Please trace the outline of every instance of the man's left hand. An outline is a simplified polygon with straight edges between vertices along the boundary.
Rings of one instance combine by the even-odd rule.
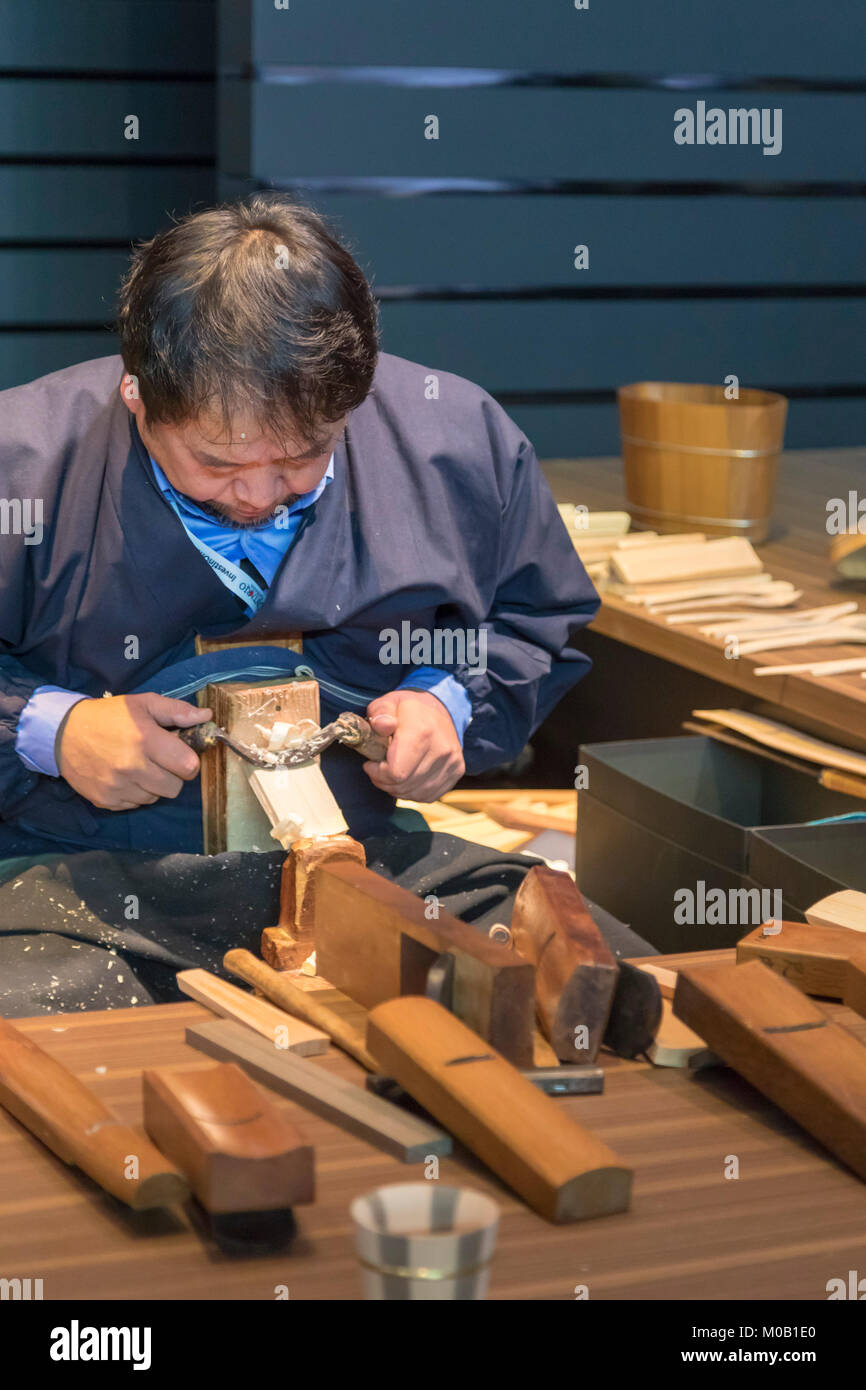
[[[429,692],[407,689],[394,691],[376,699],[368,706],[367,716],[376,733],[391,740],[386,761],[382,763],[365,762],[364,769],[375,785],[396,798],[427,802],[432,802],[452,788],[463,775],[465,768],[460,741],[449,712],[436,696]]]

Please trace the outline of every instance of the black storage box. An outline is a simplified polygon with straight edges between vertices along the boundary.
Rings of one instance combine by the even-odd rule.
[[[751,874],[762,886],[781,890],[786,915],[802,917],[807,909],[823,897],[846,889],[866,892],[866,819],[823,824],[778,826],[752,831],[749,838],[749,865]]]
[[[862,811],[862,801],[825,788],[810,774],[703,736],[690,736],[594,744],[581,747],[578,760],[586,769],[586,784],[578,796],[577,882],[586,895],[628,924],[663,952],[687,951],[730,946],[777,909],[771,894],[746,900],[741,891],[781,888],[780,877],[758,879],[749,857],[752,830]],[[727,897],[721,921],[701,920],[701,900],[718,889]],[[683,891],[695,894],[695,922],[678,922],[673,914],[683,915]],[[792,918],[801,920],[804,913],[784,908]]]

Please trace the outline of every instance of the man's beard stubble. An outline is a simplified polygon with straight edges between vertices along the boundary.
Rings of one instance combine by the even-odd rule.
[[[231,516],[224,508],[222,504],[190,498],[188,500],[203,511],[228,527],[241,530],[250,529],[256,529],[272,524],[277,517],[281,514],[283,509],[288,509],[298,500],[299,494],[289,494],[264,517],[256,520],[251,519],[243,520]]]

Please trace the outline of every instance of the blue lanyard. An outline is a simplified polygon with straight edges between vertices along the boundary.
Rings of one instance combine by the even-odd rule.
[[[242,599],[250,616],[255,615],[266,600],[267,592],[232,561],[224,557],[194,534],[187,524],[175,499],[170,493],[163,493],[180,520],[189,538],[223,584]]]

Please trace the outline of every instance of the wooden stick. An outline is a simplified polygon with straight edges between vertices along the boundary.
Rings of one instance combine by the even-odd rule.
[[[847,615],[856,613],[858,606],[854,600],[837,604],[785,613],[744,614],[737,628],[737,633],[762,635],[789,634],[794,635],[803,628],[807,633],[812,627],[825,626]],[[716,615],[712,621],[700,629],[704,635],[725,637],[732,634],[723,614]]]
[[[612,592],[621,596],[629,602],[641,605],[653,605],[677,599],[694,600],[709,596],[767,592],[767,586],[779,584],[767,572],[748,577],[708,579],[702,581],[679,583],[658,583],[645,586],[613,585]]]
[[[758,676],[767,676],[805,673],[814,676],[830,676],[866,670],[866,658],[858,657],[814,662],[803,662],[783,665],[757,667],[752,674]]]
[[[744,734],[760,743],[823,766],[832,766],[859,776],[866,776],[866,756],[802,733],[778,722],[735,709],[692,710],[694,718],[711,721]]]
[[[797,988],[756,959],[741,965],[707,965],[680,968],[674,1004],[674,1013],[706,1040],[708,1046],[862,1177],[866,1180],[866,1048],[848,1030],[833,1022]]]
[[[345,1051],[370,1071],[377,1071],[376,1064],[364,1045],[362,1036],[352,1025],[328,1008],[317,1001],[313,995],[298,990],[283,972],[277,972],[246,950],[234,949],[225,954],[223,961],[225,969],[254,986],[281,1009],[324,1031]]]
[[[820,784],[828,789],[861,799],[866,799],[866,777],[859,777],[833,769],[823,768],[819,772],[818,779]]]
[[[792,585],[772,582],[756,593],[730,593],[707,595],[700,599],[661,600],[648,605],[648,610],[653,616],[664,614],[679,614],[692,611],[697,607],[707,610],[707,621],[714,617],[725,617],[726,613],[718,611],[736,604],[745,609],[756,609],[763,610],[787,607],[799,599],[803,591],[795,589]]]
[[[757,637],[746,641],[738,641],[738,655],[743,656],[761,652],[789,648],[802,648],[825,645],[841,645],[866,643],[866,632],[861,628],[854,628],[844,625],[844,620],[825,627],[810,629],[808,635],[804,632],[761,638]]]
[[[314,1055],[329,1051],[328,1034],[308,1024],[288,1017],[284,1011],[202,969],[193,969],[177,973],[177,984],[182,991],[220,1016],[241,1022],[269,1040],[273,1044],[301,1055]]]
[[[249,1030],[231,1021],[216,1021],[186,1028],[186,1041],[194,1048],[220,1060],[237,1061],[252,1077],[340,1127],[372,1143],[406,1163],[426,1161],[429,1156],[447,1156],[453,1146],[449,1136],[430,1124],[335,1074],[320,1064],[275,1049]]]
[[[623,1211],[629,1204],[632,1173],[606,1144],[568,1118],[555,1101],[542,1093],[468,1027],[429,998],[407,996],[382,1003],[369,1014],[367,1044],[385,1074],[392,1077],[546,1219],[560,1223]]]
[[[0,1019],[0,1103],[63,1162],[78,1167],[109,1193],[136,1210],[167,1205],[184,1200],[188,1193],[187,1183],[178,1169],[153,1146],[148,1138],[130,1126],[119,1123],[115,1115],[71,1072],[7,1021]]]
[[[703,635],[708,635],[708,630],[704,625],[717,620],[723,620],[727,623],[735,623],[738,631],[744,622],[747,622],[751,615],[740,609],[732,609],[712,611],[689,611],[657,614],[664,617],[667,626],[682,625],[699,626]],[[657,616],[656,610],[650,610],[652,616]]]

